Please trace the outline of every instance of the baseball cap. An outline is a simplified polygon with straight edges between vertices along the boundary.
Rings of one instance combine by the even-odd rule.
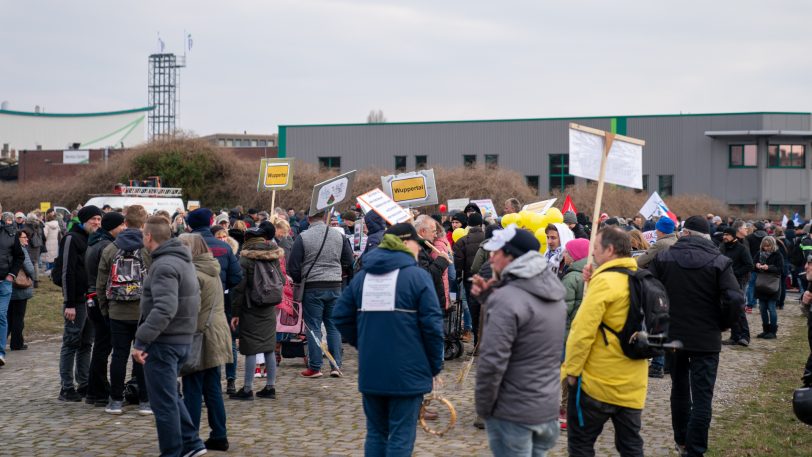
[[[495,230],[492,237],[482,246],[484,250],[489,251],[503,250],[506,253],[514,257],[518,257],[530,251],[538,251],[540,248],[540,244],[533,234],[528,231],[522,229],[518,229],[515,224],[511,224],[506,228],[502,230]]]
[[[18,212],[15,214],[15,218],[25,218],[25,214],[21,212]]]
[[[389,234],[394,235],[398,237],[403,241],[410,240],[420,243],[424,241],[422,238],[420,238],[415,228],[412,224],[408,223],[399,223],[394,225],[385,231],[385,234]]]

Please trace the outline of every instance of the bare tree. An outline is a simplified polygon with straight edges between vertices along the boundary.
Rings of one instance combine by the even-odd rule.
[[[371,110],[367,117],[367,123],[372,124],[382,123],[386,123],[387,121],[383,111],[380,109],[376,110]]]

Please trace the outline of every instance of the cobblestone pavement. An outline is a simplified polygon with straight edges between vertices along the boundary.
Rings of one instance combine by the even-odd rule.
[[[83,403],[64,403],[57,400],[59,339],[31,342],[29,350],[8,353],[6,366],[0,369],[0,402],[3,414],[3,424],[0,428],[0,455],[29,456],[53,455],[64,456],[128,456],[157,454],[157,439],[152,417],[140,417],[128,406],[123,416],[112,416]],[[297,373],[303,368],[302,359],[285,359],[279,369],[277,383],[278,399],[241,402],[226,399],[231,455],[248,456],[363,456],[365,420],[356,386],[357,354],[351,347],[345,350],[345,378],[303,379]],[[470,425],[474,418],[473,398],[474,370],[470,374],[461,390],[454,389],[453,382],[463,363],[463,358],[445,363],[443,394],[457,407],[459,424],[442,439],[418,430],[415,456],[456,456],[489,455],[486,434]],[[724,408],[734,403],[738,388],[756,381],[759,368],[774,350],[777,342],[754,339],[750,348],[723,348],[714,404],[715,415],[724,414]],[[670,426],[669,394],[670,379],[650,379],[647,404],[643,416],[643,431],[647,455],[674,455]],[[787,309],[779,312],[780,338],[790,327],[804,324],[797,306],[788,300]],[[609,423],[596,446],[597,455],[615,455],[612,429]],[[551,456],[566,455],[566,434],[562,435]],[[761,327],[758,314],[749,315],[753,335]],[[200,435],[205,439],[209,435],[204,413]],[[264,386],[264,380],[255,381],[255,391]]]

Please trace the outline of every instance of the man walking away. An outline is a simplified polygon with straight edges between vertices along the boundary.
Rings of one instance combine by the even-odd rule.
[[[402,223],[392,227],[387,231],[377,249],[369,253],[361,271],[351,282],[338,301],[334,313],[336,324],[347,342],[359,350],[359,370],[358,389],[362,393],[364,410],[367,420],[365,455],[372,457],[411,457],[414,445],[418,415],[424,395],[432,390],[432,379],[441,371],[443,363],[443,319],[436,293],[429,274],[417,266],[416,259],[421,242],[412,224]]]
[[[626,273],[609,270],[616,268],[637,271],[637,263],[631,256],[631,238],[623,229],[608,227],[597,233],[594,249],[594,259],[598,267],[592,274],[591,265],[585,267],[585,278],[591,276],[585,296],[572,324],[567,340],[565,361],[562,370],[566,373],[569,388],[567,409],[568,439],[568,450],[571,457],[595,456],[594,445],[606,422],[611,419],[615,429],[615,446],[622,457],[643,457],[643,440],[640,434],[642,410],[645,404],[647,385],[647,361],[631,359],[624,354],[618,339],[612,332],[603,330],[602,324],[618,331],[623,328],[629,311],[630,301],[629,277]]]
[[[750,275],[754,268],[752,258],[747,247],[740,242],[736,235],[737,231],[734,223],[734,227],[728,227],[723,230],[722,243],[719,247],[721,253],[731,260],[733,272],[741,289],[743,294],[745,294]],[[744,305],[741,307],[737,321],[731,326],[731,335],[729,339],[721,342],[725,345],[734,345],[736,344],[747,347],[750,342],[750,333]],[[740,220],[737,224],[744,224]]]
[[[675,442],[682,456],[701,456],[707,451],[709,430],[712,414],[712,401],[721,347],[721,331],[727,329],[738,319],[739,309],[744,303],[744,298],[733,272],[731,260],[720,253],[711,240],[707,221],[700,216],[692,216],[685,221],[682,236],[669,250],[662,253],[650,264],[649,269],[665,286],[670,302],[670,320],[669,339],[682,341],[684,347],[672,356],[670,373],[672,381],[671,402],[672,423]]]
[[[63,297],[64,326],[62,347],[60,353],[60,366],[61,388],[58,400],[76,402],[80,401],[87,391],[93,336],[93,327],[87,324],[87,303],[88,279],[85,264],[88,236],[100,228],[102,212],[98,207],[91,205],[82,208],[77,215],[79,223],[74,223],[59,245],[60,269],[51,273],[60,275]],[[78,383],[78,392],[74,383]]]
[[[4,224],[0,229],[0,278],[4,278],[0,283],[0,367],[5,366],[5,349],[9,332],[8,327],[7,314],[12,293],[12,285],[17,273],[22,266],[25,258],[22,247],[16,234],[16,230],[13,224]]]
[[[144,245],[151,254],[152,262],[147,277],[144,281],[140,304],[142,324],[138,328],[132,354],[136,362],[143,364],[147,390],[154,413],[161,456],[173,456],[196,457],[206,453],[206,449],[178,392],[177,380],[180,368],[188,356],[193,335],[196,330],[200,301],[200,291],[190,249],[171,236],[171,229],[166,220],[158,216],[148,218],[144,231]]]
[[[555,444],[559,434],[560,363],[566,318],[565,292],[562,284],[539,252],[540,244],[530,232],[511,226],[504,230],[497,230],[484,247],[491,255],[491,264],[495,277],[487,281],[478,275],[473,277],[472,293],[485,301],[485,312],[475,391],[477,414],[485,419],[490,446],[494,456],[529,456],[543,457]]]

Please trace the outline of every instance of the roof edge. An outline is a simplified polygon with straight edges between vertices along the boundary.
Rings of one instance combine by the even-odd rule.
[[[154,106],[150,106],[133,109],[105,112],[79,113],[41,113],[10,110],[0,110],[0,114],[24,116],[45,117],[91,117],[108,116],[128,114],[140,112],[150,111],[154,109]]]
[[[782,112],[759,111],[755,112],[704,113],[668,114],[628,115],[600,116],[576,116],[568,117],[534,118],[500,119],[466,120],[426,121],[394,122],[378,123],[353,123],[321,124],[280,124],[279,127],[334,127],[367,126],[406,125],[454,124],[465,123],[510,122],[547,121],[574,120],[601,119],[624,118],[630,119],[641,118],[668,117],[691,117],[714,116],[753,115],[812,115],[812,112]]]

